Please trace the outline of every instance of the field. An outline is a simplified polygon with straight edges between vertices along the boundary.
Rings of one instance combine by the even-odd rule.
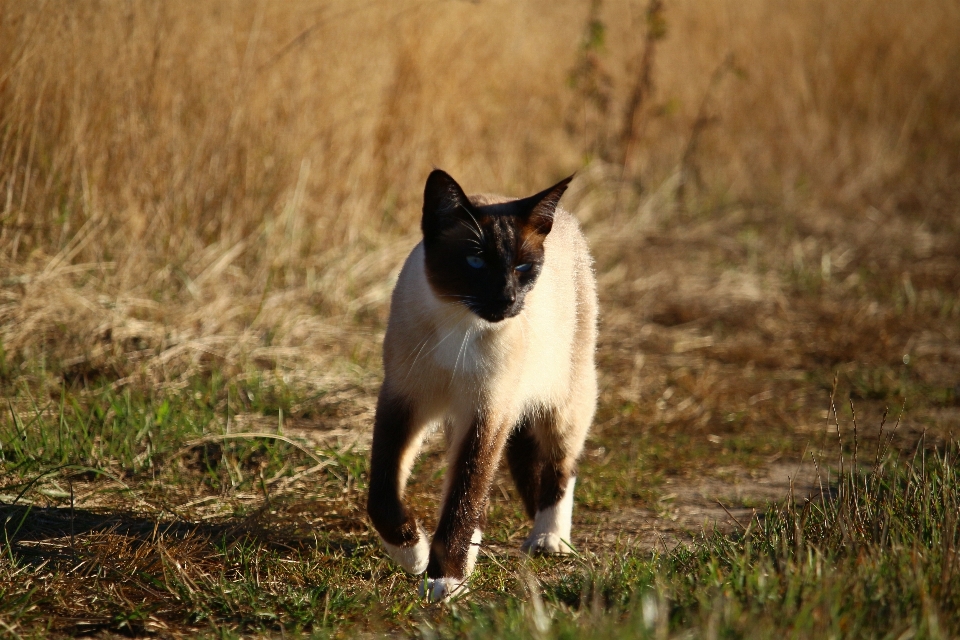
[[[730,1],[328,2],[0,2],[0,637],[212,636],[619,637],[954,637],[960,634],[960,481],[960,179],[960,6],[933,0]],[[572,558],[527,558],[518,553],[528,525],[507,474],[495,484],[487,535],[469,595],[447,606],[418,601],[416,580],[389,564],[365,515],[367,459],[390,290],[404,256],[417,241],[423,179],[435,165],[453,174],[468,191],[528,195],[576,171],[563,203],[581,219],[594,253],[601,297],[600,404],[579,474]],[[418,463],[409,495],[423,521],[434,524],[443,465],[436,439]]]

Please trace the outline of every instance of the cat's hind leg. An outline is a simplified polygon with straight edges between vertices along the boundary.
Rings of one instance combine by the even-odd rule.
[[[574,488],[576,477],[573,473],[563,473],[555,466],[546,473],[556,478],[553,491],[555,498],[549,501],[541,500],[541,505],[536,514],[533,527],[528,537],[521,546],[521,550],[532,555],[547,554],[568,554],[574,551],[571,539]],[[547,502],[553,503],[546,507]]]
[[[535,518],[538,509],[540,480],[543,468],[543,463],[534,429],[532,416],[525,414],[521,418],[510,435],[506,447],[506,456],[509,468],[527,514],[531,519]]]
[[[534,520],[533,528],[521,548],[529,554],[567,554],[573,551],[571,536],[574,488],[576,480],[576,462],[581,452],[589,423],[583,424],[560,411],[551,409],[542,409],[522,419],[509,444],[508,459],[527,511]]]
[[[427,533],[409,512],[403,500],[403,492],[412,466],[423,440],[425,425],[416,423],[412,405],[398,396],[394,396],[384,389],[380,394],[376,411],[371,457],[369,490],[367,507],[368,513],[390,557],[405,570],[418,576],[427,569],[430,548]]]

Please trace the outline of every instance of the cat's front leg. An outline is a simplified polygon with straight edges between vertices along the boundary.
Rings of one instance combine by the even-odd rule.
[[[419,576],[426,569],[429,557],[429,540],[424,529],[409,512],[403,501],[403,493],[408,476],[421,444],[424,431],[423,426],[415,422],[412,404],[398,395],[394,395],[384,388],[381,392],[376,410],[370,468],[370,484],[367,511],[390,557],[406,571]]]
[[[501,456],[508,431],[502,424],[477,416],[449,452],[450,464],[448,468],[449,480],[440,519],[430,549],[430,559],[427,568],[428,580],[420,589],[431,601],[441,601],[466,592],[466,582],[473,571],[481,540],[490,488]]]

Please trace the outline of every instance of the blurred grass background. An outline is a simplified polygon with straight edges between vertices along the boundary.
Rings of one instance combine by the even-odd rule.
[[[663,636],[683,632],[779,635],[906,632],[932,637],[958,629],[957,521],[941,522],[956,511],[955,450],[946,446],[960,429],[960,263],[960,4],[932,1],[547,1],[58,2],[0,0],[0,522],[0,625],[13,633],[327,633],[347,637],[359,630],[449,636],[492,633],[541,638],[544,606],[554,635]],[[527,525],[507,477],[498,478],[473,599],[447,610],[420,606],[414,581],[387,563],[365,518],[366,458],[389,296],[396,271],[417,237],[423,181],[434,165],[450,171],[469,191],[525,195],[578,171],[563,203],[582,219],[595,256],[602,310],[599,348],[600,406],[581,464],[574,535],[580,558],[529,562],[515,553]],[[420,461],[409,494],[424,522],[433,523],[442,463],[434,445]],[[859,445],[861,460],[889,447],[882,475],[850,465],[837,481],[838,452],[851,460]],[[827,501],[765,508],[770,500],[812,491],[824,482]]]
[[[909,213],[930,221],[955,217],[960,196],[960,87],[953,72],[960,63],[960,7],[932,0],[772,2],[451,2],[296,2],[112,3],[0,2],[0,269],[3,279],[0,337],[8,367],[43,357],[50,365],[120,379],[136,374],[167,381],[216,357],[219,365],[247,358],[293,362],[328,356],[334,342],[351,342],[347,356],[367,349],[343,331],[369,325],[363,314],[382,319],[390,284],[385,282],[416,234],[423,177],[436,165],[459,177],[469,190],[524,194],[577,169],[582,177],[569,202],[592,227],[617,229],[650,209],[710,211],[734,202],[819,216],[861,218],[871,211]]]

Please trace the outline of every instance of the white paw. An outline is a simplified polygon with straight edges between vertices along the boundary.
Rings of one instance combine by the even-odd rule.
[[[428,564],[430,547],[427,533],[418,522],[419,539],[413,546],[396,546],[381,540],[390,557],[407,572],[416,575],[423,574]]]
[[[465,576],[469,576],[473,573],[475,566],[482,539],[482,533],[480,529],[476,528],[472,536],[470,546],[468,550],[466,566],[464,573]]]
[[[574,551],[570,543],[571,539],[571,524],[573,505],[573,496],[576,477],[570,477],[560,500],[553,506],[537,512],[531,533],[522,545],[521,550],[531,555],[550,554],[568,554]]]
[[[447,601],[460,597],[468,593],[469,589],[466,585],[466,580],[462,580],[446,577],[447,578],[429,579],[421,580],[419,588],[419,594],[421,598],[425,597],[432,603]]]
[[[573,550],[572,546],[565,540],[555,533],[532,533],[521,546],[522,551],[531,555],[544,555],[559,554],[563,555],[570,554]]]

